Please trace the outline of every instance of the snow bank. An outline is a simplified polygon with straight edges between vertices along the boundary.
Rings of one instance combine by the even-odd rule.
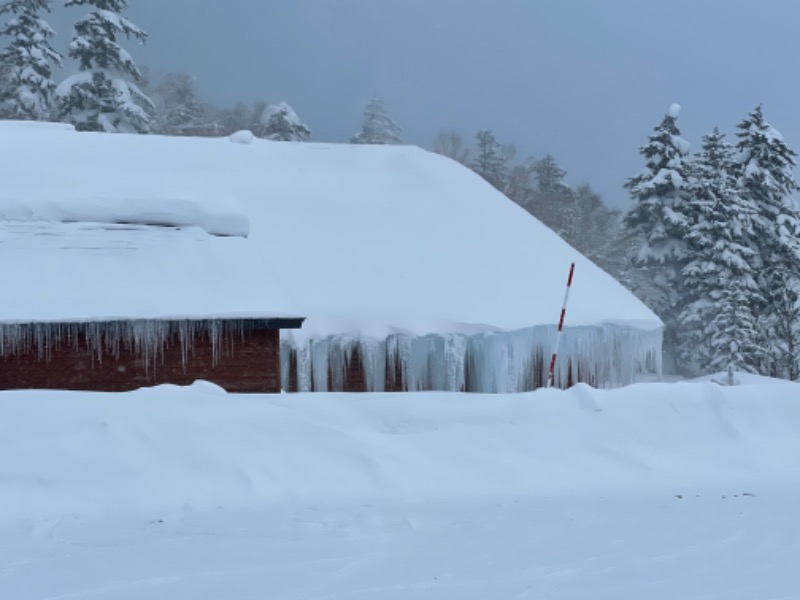
[[[733,373],[734,381],[733,385],[759,385],[763,386],[770,385],[782,385],[786,383],[786,380],[762,375],[739,371]],[[698,377],[690,380],[694,382],[714,382],[723,385],[729,385],[727,370]]]
[[[658,489],[675,495],[714,490],[758,493],[760,486],[799,480],[796,457],[800,455],[800,386],[792,384],[724,388],[710,383],[644,384],[611,391],[597,391],[582,385],[568,391],[542,390],[529,394],[490,396],[450,394],[364,395],[300,395],[269,397],[228,396],[213,386],[161,387],[119,395],[36,391],[0,393],[0,519],[51,517],[59,514],[254,506],[267,503],[386,499],[408,501],[460,498],[544,496],[572,492],[637,492]]]
[[[252,132],[248,130],[241,130],[236,132],[235,132],[229,136],[229,140],[233,143],[237,144],[248,145],[254,142],[256,138]]]
[[[307,325],[326,334],[359,333],[364,322],[420,334],[475,330],[517,330],[557,321],[570,262],[577,263],[566,326],[624,323],[651,329],[662,327],[656,316],[614,280],[472,172],[450,160],[412,147],[272,143],[236,133],[230,140],[80,133],[65,128],[0,122],[0,153],[4,158],[5,176],[0,192],[0,269],[15,282],[13,294],[0,296],[0,321],[73,320],[89,316],[150,318],[156,314],[269,316],[278,313],[310,317]],[[158,231],[152,227],[132,231],[86,226],[86,221],[181,226],[181,231]],[[221,240],[191,232],[195,230],[248,237]]]

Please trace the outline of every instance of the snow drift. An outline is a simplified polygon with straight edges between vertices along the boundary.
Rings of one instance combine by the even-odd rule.
[[[162,387],[118,395],[59,392],[0,392],[0,519],[51,517],[58,514],[247,507],[276,503],[382,499],[412,502],[459,498],[545,496],[562,493],[662,491],[671,495],[710,490],[757,492],[760,486],[797,480],[800,445],[796,433],[800,425],[800,385],[785,383],[724,388],[711,383],[643,384],[606,392],[578,386],[568,391],[542,390],[529,394],[494,396],[431,393],[402,395],[303,395],[250,397],[226,395],[213,385],[199,383],[188,388]]]

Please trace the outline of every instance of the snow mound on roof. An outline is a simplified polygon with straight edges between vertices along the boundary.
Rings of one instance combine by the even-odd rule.
[[[243,234],[249,216],[248,238],[199,238],[186,232],[112,231],[60,226],[13,230],[0,251],[0,270],[16,281],[11,294],[0,295],[0,320],[75,319],[89,316],[140,317],[223,314],[254,316],[292,315],[309,317],[308,325],[329,334],[361,331],[364,323],[418,333],[487,330],[514,330],[557,322],[571,261],[577,263],[565,327],[622,322],[638,328],[661,328],[661,321],[627,290],[530,215],[460,164],[414,147],[317,144],[232,143],[228,138],[214,139],[84,133],[0,122],[0,149],[6,174],[0,192],[0,214],[60,220],[81,208],[101,221],[116,220],[122,207],[131,212],[123,220],[134,222],[137,214],[153,220],[181,203],[182,224],[194,224],[217,233]],[[0,231],[10,227],[0,216]]]
[[[89,223],[54,223],[37,221],[0,223],[0,229],[7,237],[0,242],[0,269],[15,283],[4,287],[0,296],[0,322],[8,323],[122,320],[133,319],[277,318],[303,316],[286,288],[268,277],[269,263],[256,252],[247,252],[248,238],[211,236],[195,227],[176,230],[154,227]],[[245,276],[244,273],[265,273],[264,277]]]
[[[141,162],[135,155],[127,156],[117,148],[108,148],[109,155],[105,157],[82,156],[79,136],[71,125],[14,122],[3,125],[3,138],[14,151],[3,152],[3,156],[19,153],[12,161],[14,169],[0,187],[0,220],[133,224],[181,227],[196,226],[213,235],[246,237],[249,233],[249,218],[243,204],[219,186],[207,187],[196,185],[189,178],[177,186],[157,172],[141,168]]]
[[[115,224],[129,224],[180,227],[193,226],[201,228],[207,233],[214,235],[247,237],[249,230],[249,220],[242,205],[230,197],[211,202],[207,198],[137,197],[136,192],[126,185],[126,191],[116,195],[105,191],[93,190],[87,185],[84,192],[75,191],[73,197],[66,194],[49,197],[37,193],[36,197],[25,196],[24,192],[3,188],[0,192],[0,219],[16,221],[46,221],[67,223],[76,222]]]

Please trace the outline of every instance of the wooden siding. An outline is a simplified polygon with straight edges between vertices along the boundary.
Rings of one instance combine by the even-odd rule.
[[[142,387],[168,383],[180,385],[188,385],[199,379],[211,381],[230,392],[249,393],[277,393],[281,388],[279,329],[255,329],[223,338],[217,363],[213,360],[212,343],[208,336],[200,336],[195,340],[184,364],[180,341],[177,334],[167,339],[161,354],[148,360],[120,347],[118,357],[108,349],[92,352],[81,335],[76,339],[49,349],[49,358],[40,357],[39,348],[35,347],[0,357],[0,389],[51,389],[109,391],[128,391]]]

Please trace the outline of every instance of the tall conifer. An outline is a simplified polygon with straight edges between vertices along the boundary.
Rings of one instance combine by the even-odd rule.
[[[0,118],[27,120],[48,120],[52,113],[53,96],[56,86],[52,78],[53,66],[60,66],[62,57],[50,44],[55,34],[41,13],[51,11],[50,0],[11,0],[0,5],[0,16],[8,17],[0,36],[10,40],[8,45],[0,53]]]
[[[131,132],[145,133],[149,131],[150,114],[154,108],[152,101],[144,94],[136,84],[143,77],[129,53],[119,45],[118,40],[121,34],[145,43],[147,35],[143,30],[120,15],[127,7],[127,0],[67,0],[66,7],[89,5],[94,7],[94,11],[76,23],[74,37],[69,47],[69,56],[78,61],[80,71],[63,82],[57,89],[59,113],[61,118],[74,124],[79,131]]]

